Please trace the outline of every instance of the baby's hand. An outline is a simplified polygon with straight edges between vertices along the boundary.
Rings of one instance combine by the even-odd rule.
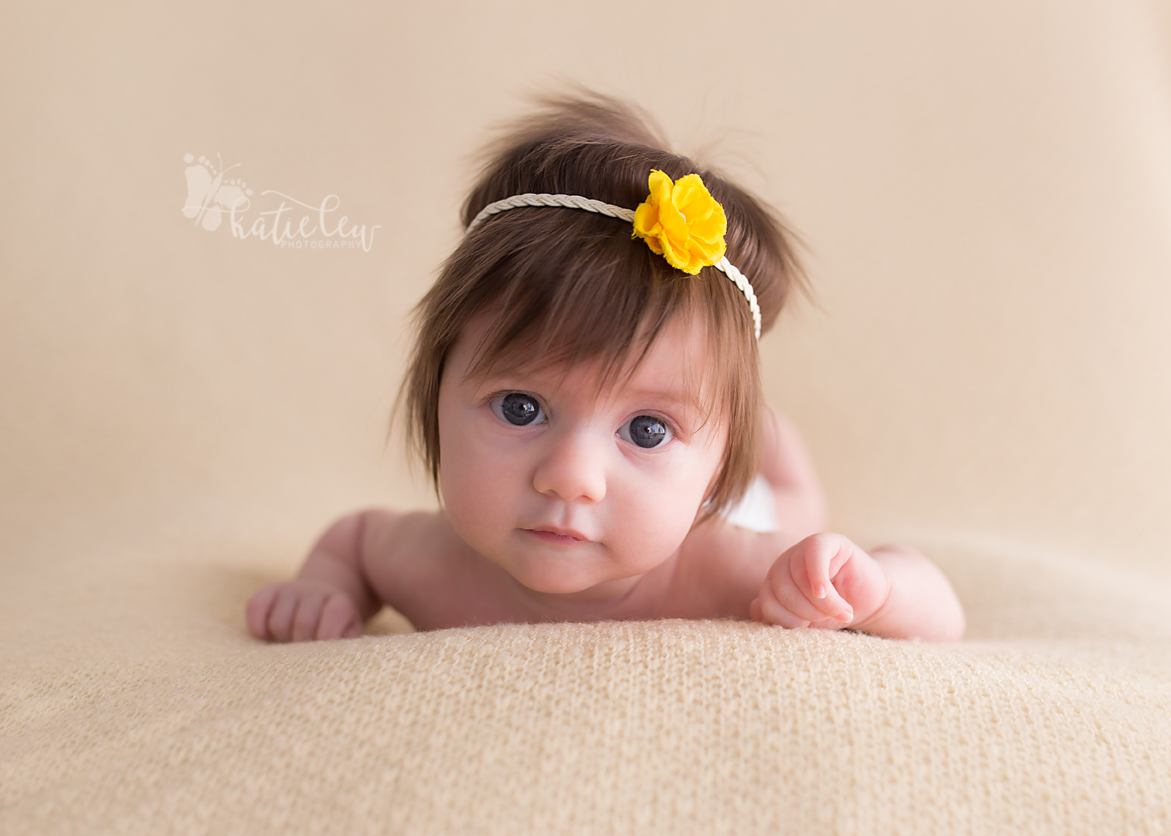
[[[267,587],[254,595],[247,605],[246,616],[249,629],[258,638],[281,642],[318,640],[361,637],[363,630],[363,622],[357,607],[347,595],[330,586],[312,581],[295,580]]]
[[[841,535],[824,533],[808,537],[789,549],[774,562],[757,598],[749,605],[753,620],[789,628],[808,627],[838,629],[847,625],[863,629],[862,623],[880,609],[887,599],[890,585],[883,568],[865,552]]]

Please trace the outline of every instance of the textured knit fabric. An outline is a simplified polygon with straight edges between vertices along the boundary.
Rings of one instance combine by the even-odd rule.
[[[20,594],[4,590],[0,833],[486,833],[1004,833],[1166,833],[1171,823],[1171,630],[1163,614],[1166,589],[1128,588],[1127,579],[1051,557],[996,554],[973,547],[936,547],[934,555],[954,578],[970,614],[970,641],[938,645],[726,622],[689,622],[523,625],[406,634],[385,617],[361,640],[281,646],[261,644],[247,636],[239,616],[245,598],[265,577],[262,565],[248,571],[247,548],[182,548],[204,559],[187,562],[159,542],[131,555],[112,550],[24,576]],[[1111,624],[1084,618],[1103,603],[1128,614]]]

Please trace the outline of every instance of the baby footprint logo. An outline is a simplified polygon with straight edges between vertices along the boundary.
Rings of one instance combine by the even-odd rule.
[[[224,175],[239,164],[223,169],[221,157],[218,166],[208,158],[200,156],[196,164],[192,153],[186,153],[183,159],[188,165],[185,171],[188,191],[186,200],[182,209],[183,215],[210,232],[216,230],[222,223],[224,210],[242,212],[248,208],[253,190],[247,187],[245,181],[234,179],[224,182]]]

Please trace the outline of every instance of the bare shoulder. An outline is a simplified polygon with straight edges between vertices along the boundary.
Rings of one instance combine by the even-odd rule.
[[[367,560],[374,559],[392,559],[398,550],[398,545],[408,540],[427,536],[437,530],[440,524],[441,516],[436,512],[402,512],[386,508],[369,508],[359,514],[363,522],[362,542],[363,552]]]
[[[782,552],[791,545],[791,537],[781,532],[755,532],[732,524],[722,518],[712,518],[694,528],[680,548],[678,565],[671,596],[680,617],[699,618],[749,618],[749,605],[758,593],[771,565]]]
[[[439,512],[401,512],[386,508],[371,508],[360,513],[362,524],[360,555],[362,573],[378,599],[401,612],[411,608],[411,600],[433,585],[444,570],[452,549],[444,519]]]
[[[443,512],[398,512],[387,509],[372,509],[363,512],[365,520],[361,549],[363,573],[376,597],[406,617],[420,630],[513,620],[501,606],[501,570],[475,553],[458,535]]]

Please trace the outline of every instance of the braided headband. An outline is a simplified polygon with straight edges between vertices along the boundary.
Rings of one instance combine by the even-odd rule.
[[[665,257],[671,265],[693,275],[705,266],[713,266],[727,275],[747,299],[754,321],[755,335],[758,340],[761,332],[761,314],[755,293],[749,281],[725,256],[726,217],[723,208],[711,196],[698,175],[689,174],[674,182],[665,173],[655,170],[649,176],[650,195],[635,211],[581,196],[527,193],[494,202],[483,208],[467,227],[465,234],[469,234],[488,217],[511,209],[525,207],[560,207],[580,209],[634,223],[632,237],[643,238],[652,251]]]

